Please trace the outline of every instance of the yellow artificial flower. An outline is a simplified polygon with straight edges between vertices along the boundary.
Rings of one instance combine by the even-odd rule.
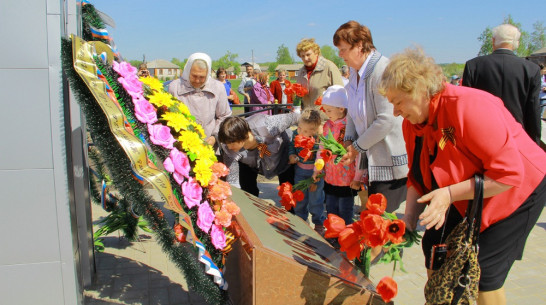
[[[322,159],[317,159],[314,164],[315,168],[319,171],[323,169],[324,165],[324,160]]]
[[[177,106],[179,112],[185,115],[190,116],[191,114],[188,107],[183,103],[177,100],[177,102],[178,102],[176,106]]]
[[[214,151],[212,146],[208,145],[209,144],[201,143],[203,144],[194,147],[196,151],[194,151],[197,156],[198,159],[203,159],[210,160],[214,162],[218,160],[217,159]]]
[[[200,137],[204,139],[205,137],[205,133],[203,127],[199,124],[195,122],[191,122],[190,125],[191,126],[192,126],[194,131],[200,135]]]
[[[159,92],[163,91],[163,84],[157,79],[153,77],[140,77],[139,80],[144,84],[150,87],[150,89]]]
[[[208,184],[211,178],[212,174],[212,166],[214,162],[210,160],[200,160],[198,159],[195,164],[193,171],[195,174],[195,179],[204,187],[208,186]]]
[[[161,116],[161,119],[167,121],[167,126],[172,127],[176,132],[180,132],[182,130],[188,130],[188,126],[190,126],[191,122],[187,119],[185,115],[181,114],[182,113],[167,112]]]
[[[194,152],[198,150],[199,145],[202,145],[203,141],[200,136],[196,133],[191,131],[181,131],[178,139],[181,143],[184,150],[188,152]]]
[[[170,107],[175,104],[174,103],[173,99],[172,101],[172,97],[169,93],[163,92],[157,92],[150,96],[149,97],[149,102],[159,108],[163,106]]]

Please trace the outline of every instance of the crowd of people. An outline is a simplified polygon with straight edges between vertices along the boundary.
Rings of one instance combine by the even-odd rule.
[[[493,29],[493,54],[468,60],[461,82],[459,77],[447,80],[440,66],[420,48],[407,49],[389,59],[375,47],[369,28],[355,21],[349,21],[338,28],[333,35],[333,41],[346,65],[341,70],[332,62],[322,56],[318,44],[312,39],[302,39],[295,49],[303,64],[296,81],[309,90],[303,98],[302,112],[291,111],[284,113],[257,112],[245,117],[232,116],[230,105],[239,102],[223,68],[216,71],[218,81],[212,78],[211,61],[208,55],[199,52],[190,56],[181,77],[169,84],[169,92],[186,104],[199,123],[203,125],[208,143],[216,146],[218,155],[230,170],[227,180],[230,184],[256,196],[260,194],[257,181],[258,174],[291,184],[312,177],[314,182],[306,192],[304,201],[297,204],[292,212],[307,221],[309,213],[316,232],[323,233],[324,211],[339,215],[349,225],[353,220],[354,196],[364,185],[370,194],[381,193],[387,197],[387,211],[394,212],[405,201],[404,221],[409,229],[414,230],[418,223],[426,227],[422,244],[424,257],[428,261],[432,247],[441,242],[462,219],[468,203],[474,194],[474,173],[484,174],[484,199],[478,259],[481,271],[477,304],[505,304],[504,283],[514,261],[521,259],[526,239],[537,221],[546,200],[546,154],[540,147],[540,91],[545,91],[539,66],[514,55],[520,33],[516,27],[505,24]],[[268,83],[268,73],[254,71],[254,67],[248,65],[237,91],[244,96],[243,104],[291,104],[293,97],[284,91],[292,85],[283,69],[279,70],[275,81]],[[295,135],[317,138],[330,132],[348,150],[339,163],[327,162],[322,170],[315,169],[316,151],[306,160],[299,156],[299,148],[294,143]],[[320,107],[315,103],[320,97],[323,103]],[[322,179],[319,172],[327,173]]]

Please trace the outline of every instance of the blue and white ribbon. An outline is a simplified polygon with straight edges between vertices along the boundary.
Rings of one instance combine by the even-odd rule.
[[[214,263],[206,250],[204,246],[201,242],[197,240],[196,245],[199,250],[199,261],[205,265],[205,272],[208,274],[213,276],[215,282],[221,289],[226,290],[228,289],[228,284],[223,277],[223,273],[219,269]]]

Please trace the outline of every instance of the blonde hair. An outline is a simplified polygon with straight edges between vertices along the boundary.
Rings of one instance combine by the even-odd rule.
[[[319,111],[315,109],[308,109],[310,108],[303,110],[300,116],[299,122],[301,123],[305,123],[314,125],[318,127],[322,124],[322,120],[321,115]]]
[[[297,55],[301,58],[301,54],[307,52],[308,50],[312,50],[318,55],[322,54],[321,53],[320,46],[316,43],[314,38],[303,38],[298,44],[296,48]]]
[[[394,55],[390,60],[390,62],[384,71],[379,86],[379,91],[382,95],[386,95],[388,90],[398,90],[408,94],[414,98],[418,98],[421,94],[425,94],[430,98],[443,89],[445,85],[446,79],[440,66],[437,65],[432,57],[427,56],[421,48],[417,47],[415,48],[407,48],[401,53]]]

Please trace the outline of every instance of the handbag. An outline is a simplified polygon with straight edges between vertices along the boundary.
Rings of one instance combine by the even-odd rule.
[[[483,177],[480,173],[475,175],[475,190],[474,199],[470,201],[467,209],[465,218],[451,231],[446,240],[447,250],[447,255],[446,259],[439,269],[432,274],[428,280],[425,287],[425,297],[427,305],[444,305],[473,304],[478,294],[478,287],[480,276],[480,268],[478,262],[478,243],[483,202]]]

